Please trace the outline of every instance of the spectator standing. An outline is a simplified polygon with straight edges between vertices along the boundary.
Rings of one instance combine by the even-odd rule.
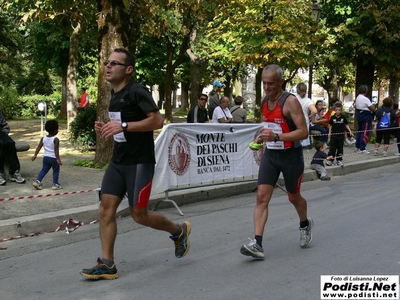
[[[208,113],[206,107],[207,100],[208,96],[205,94],[201,94],[197,104],[191,108],[187,116],[187,123],[207,123],[209,122]]]
[[[372,103],[370,99],[366,97],[368,91],[368,87],[365,85],[361,85],[358,90],[359,95],[356,97],[355,104],[356,112],[355,112],[357,120],[358,126],[358,131],[356,136],[355,151],[357,153],[362,153],[367,154],[371,153],[365,149],[369,139],[370,131],[372,127],[373,115],[374,110],[375,112],[375,104]]]
[[[84,110],[86,108],[90,106],[89,97],[89,96],[86,91],[86,88],[82,88],[82,94],[80,100],[80,110]]]
[[[20,184],[25,183],[25,179],[21,176],[20,171],[20,163],[17,154],[15,143],[9,135],[10,131],[10,128],[2,112],[0,110],[0,185],[6,185],[7,182],[5,177],[4,170],[5,163],[7,162],[9,167],[9,173],[11,176],[10,180]]]
[[[59,154],[59,147],[60,141],[56,136],[58,133],[59,126],[57,120],[48,120],[45,125],[45,129],[49,135],[42,137],[38,145],[34,154],[31,159],[33,161],[35,160],[42,147],[44,147],[43,164],[42,169],[38,175],[36,180],[33,182],[33,186],[38,190],[42,190],[42,181],[45,176],[49,171],[52,167],[53,173],[53,183],[52,190],[58,190],[63,188],[59,183],[59,179],[60,167],[62,164]]]
[[[299,83],[296,87],[297,94],[296,92],[296,98],[297,98],[301,105],[304,116],[306,123],[308,132],[309,134],[310,120],[310,119],[314,119],[316,114],[317,114],[317,110],[315,106],[312,102],[311,99],[306,96],[307,94],[307,85],[304,83]],[[302,146],[305,147],[310,145],[310,138],[308,137],[302,141]]]
[[[213,82],[213,88],[211,92],[209,93],[208,98],[208,107],[209,119],[211,120],[213,116],[213,113],[214,109],[220,105],[220,98],[219,94],[223,86],[221,82],[217,80]]]
[[[119,48],[113,51],[104,65],[106,69],[105,78],[113,87],[109,108],[110,122],[95,121],[95,132],[102,137],[114,137],[114,143],[112,159],[104,175],[101,187],[100,222],[100,234],[102,253],[102,257],[97,259],[97,265],[89,269],[81,269],[79,273],[87,278],[95,280],[102,279],[115,279],[119,277],[114,260],[114,248],[117,232],[116,211],[126,192],[132,218],[141,225],[168,232],[175,245],[175,257],[180,258],[186,255],[190,247],[189,235],[192,227],[188,221],[178,224],[172,222],[159,212],[148,210],[148,206],[154,172],[155,159],[153,130],[163,127],[163,119],[149,91],[145,86],[130,79],[134,69],[135,57],[125,49]]]
[[[329,146],[329,150],[328,154],[331,158],[327,161],[326,165],[330,166],[334,163],[334,159],[336,159],[336,165],[343,166],[343,153],[345,134],[346,128],[351,136],[354,136],[348,124],[347,118],[342,114],[342,106],[341,102],[336,102],[334,106],[335,114],[331,118],[329,124],[329,140],[330,138]]]
[[[376,135],[376,140],[374,152],[374,155],[377,156],[379,151],[380,145],[383,139],[384,143],[383,156],[386,157],[389,146],[391,134],[396,132],[398,130],[393,130],[393,128],[397,129],[397,118],[396,113],[393,108],[393,100],[390,98],[385,98],[382,103],[384,104],[376,110],[376,123],[375,127]],[[384,114],[387,114],[387,120],[383,120]]]
[[[241,96],[237,96],[234,101],[235,103],[235,104],[230,110],[231,113],[233,117],[233,122],[236,123],[246,123],[246,117],[247,113],[245,109],[243,108],[242,107],[243,101],[243,97]]]
[[[303,150],[299,141],[307,137],[308,133],[303,112],[298,100],[292,95],[283,91],[282,86],[284,82],[283,71],[280,66],[273,64],[265,67],[262,73],[262,84],[266,96],[261,106],[261,110],[264,120],[264,128],[258,138],[253,141],[257,143],[266,142],[266,147],[260,163],[258,178],[257,200],[254,211],[254,238],[247,244],[241,246],[240,252],[244,255],[263,260],[265,256],[262,244],[264,230],[268,217],[268,208],[274,188],[281,172],[282,172],[289,201],[294,205],[300,221],[300,246],[305,247],[312,242],[312,234],[313,220],[307,216],[307,202],[300,194],[301,181],[304,171],[304,163]]]
[[[230,102],[229,97],[225,96],[221,98],[221,100],[220,105],[215,108],[213,113],[212,122],[213,123],[232,123],[233,121],[233,117],[229,109]]]
[[[325,153],[326,147],[325,149],[325,145],[322,141],[318,141],[315,143],[315,147],[316,151],[314,155],[310,164],[310,169],[314,170],[317,172],[319,179],[324,181],[328,181],[331,179],[328,175],[327,177],[327,172],[325,168],[324,160],[334,158],[331,156],[327,157],[329,156]]]

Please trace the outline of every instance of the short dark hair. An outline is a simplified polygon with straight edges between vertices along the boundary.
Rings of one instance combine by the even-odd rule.
[[[339,101],[338,101],[334,103],[334,108],[342,108],[343,106],[341,102]]]
[[[319,151],[324,145],[325,144],[321,141],[316,141],[314,146],[315,150]]]
[[[59,126],[58,122],[55,120],[48,120],[45,125],[45,129],[48,133],[53,134],[58,130]]]
[[[385,97],[387,98],[383,99],[382,104],[383,102],[383,106],[390,107],[392,106],[394,102],[392,101],[394,100],[389,97]]]
[[[201,94],[200,95],[199,99],[204,96],[205,97],[207,98],[205,99],[208,99],[208,95],[203,93]]]
[[[134,55],[124,48],[116,48],[114,51],[114,52],[123,53],[126,55],[125,61],[125,65],[134,67],[135,65],[135,59]]]
[[[323,103],[323,101],[321,100],[317,100],[315,104],[315,106],[318,106],[319,103]]]
[[[243,97],[242,96],[239,96],[235,97],[234,101],[236,105],[239,105],[243,103]]]

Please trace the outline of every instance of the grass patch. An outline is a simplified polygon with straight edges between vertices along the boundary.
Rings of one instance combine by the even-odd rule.
[[[77,160],[74,162],[74,166],[86,167],[88,168],[103,169],[103,170],[107,169],[108,165],[108,164],[102,167],[100,165],[96,164],[94,164],[93,160]]]

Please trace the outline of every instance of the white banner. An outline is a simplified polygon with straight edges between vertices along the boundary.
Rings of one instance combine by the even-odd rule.
[[[261,132],[263,124],[215,124],[181,123],[167,125],[160,134],[155,141],[156,168],[153,181],[152,194],[156,194],[175,189],[201,186],[222,183],[257,179],[259,163],[264,150],[254,151],[250,150],[248,146]]]

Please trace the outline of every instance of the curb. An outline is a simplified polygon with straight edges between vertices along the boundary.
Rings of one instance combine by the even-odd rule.
[[[4,220],[0,220],[0,239],[13,239],[10,237],[21,236],[36,233],[54,232],[65,220],[73,219],[87,224],[98,219],[98,205],[92,205],[46,213]],[[174,200],[179,207],[197,202],[229,197],[235,195],[253,192],[257,189],[257,182],[255,181],[234,183],[172,191],[168,193],[169,199]],[[342,167],[338,166],[327,167],[328,174],[331,176],[340,176],[345,175],[400,162],[400,157],[387,157],[385,158],[379,158],[358,162],[351,162]],[[316,172],[306,168],[303,177],[303,182],[306,182],[318,180]],[[117,217],[125,217],[130,215],[129,209],[127,201],[123,201],[117,214]],[[149,208],[153,208],[159,201],[165,199],[164,195],[158,194],[150,201]],[[168,202],[160,202],[157,208],[161,209],[174,207],[172,203]],[[279,184],[283,186],[284,182],[280,179]]]

